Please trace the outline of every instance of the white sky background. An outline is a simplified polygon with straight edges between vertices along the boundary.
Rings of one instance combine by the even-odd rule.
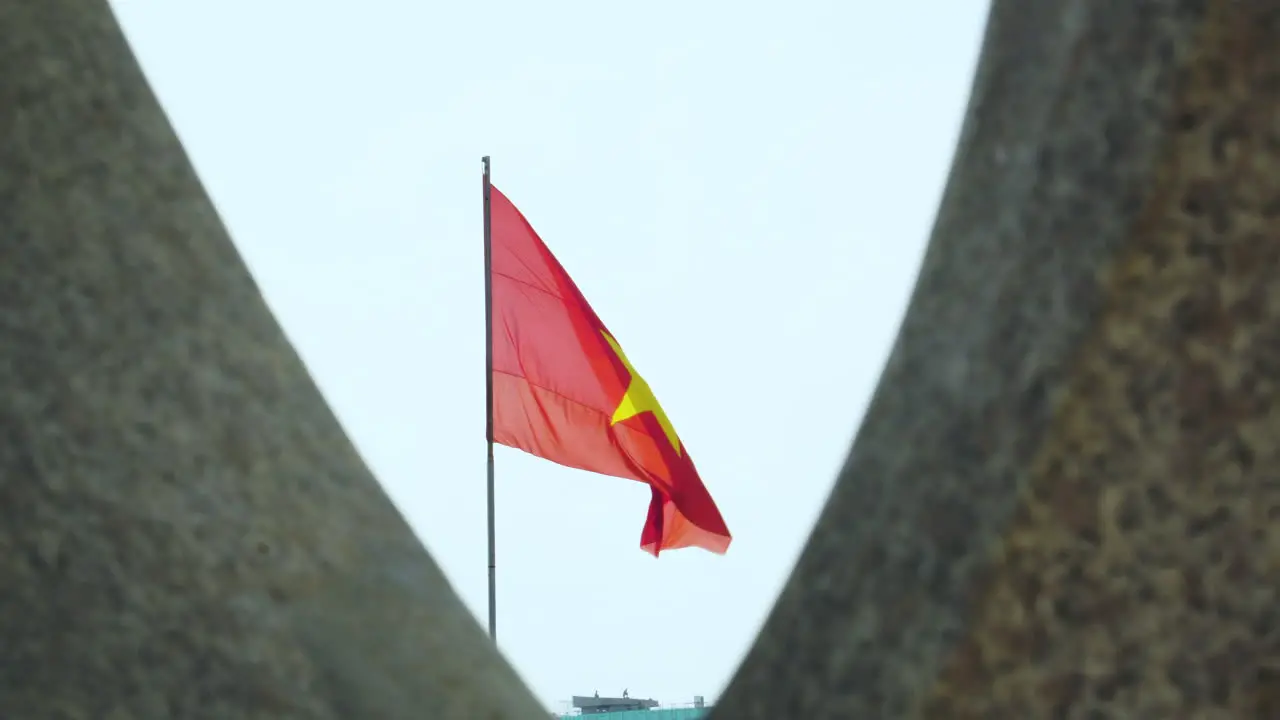
[[[676,703],[719,694],[765,619],[821,508],[881,370],[911,289],[953,154],[988,6],[982,0],[661,2],[643,5],[562,0],[419,3],[406,0],[113,0],[131,41],[214,200],[272,307],[361,452],[480,622],[487,616],[480,156],[492,154],[494,182],[522,209],[648,380],[694,457],[736,540],[725,557],[684,549],[654,559],[637,548],[650,494],[638,483],[575,472],[501,447],[497,453],[499,638],[501,648],[540,698],[559,711],[572,694],[622,693]]]

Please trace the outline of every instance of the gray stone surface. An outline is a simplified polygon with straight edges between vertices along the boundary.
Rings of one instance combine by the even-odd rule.
[[[713,715],[715,720],[1222,718],[1280,717],[1280,275],[1280,8],[1263,0],[995,1],[954,169],[908,315],[848,461],[786,590]],[[533,718],[544,714],[489,643],[355,454],[259,297],[102,0],[19,0],[0,6],[0,389],[0,718],[290,718],[359,720]]]
[[[546,715],[491,645],[359,459],[271,316],[142,76],[104,0],[13,0],[0,6],[0,462],[0,718],[118,720],[182,718],[350,720],[527,718]]]
[[[713,715],[714,720],[921,718],[993,720],[1229,718],[1280,717],[1280,603],[1280,483],[1280,119],[1280,4],[1247,0],[1035,3],[996,0],[949,188],[899,341],[829,503],[767,625]]]

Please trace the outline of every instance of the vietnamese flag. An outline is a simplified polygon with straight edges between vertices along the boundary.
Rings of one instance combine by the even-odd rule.
[[[681,440],[646,382],[633,368],[618,343],[586,301],[577,287],[515,206],[490,185],[493,441],[566,466],[647,483],[653,494],[641,538],[642,549],[656,556],[663,550],[697,546],[716,553],[725,553],[732,537]]]

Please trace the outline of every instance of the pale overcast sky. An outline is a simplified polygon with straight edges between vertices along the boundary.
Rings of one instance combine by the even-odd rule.
[[[736,538],[724,557],[691,548],[652,558],[637,548],[650,494],[638,483],[575,472],[501,447],[497,453],[499,645],[532,689],[554,711],[573,694],[629,694],[675,704],[718,695],[746,651],[792,566],[841,464],[900,321],[935,214],[967,99],[988,4],[980,0],[661,2],[636,5],[564,0],[419,3],[402,0],[113,0],[132,44],[225,221],[275,312],[359,449],[480,622],[486,617],[483,294],[480,156],[492,154],[494,183],[526,214],[659,396]]]

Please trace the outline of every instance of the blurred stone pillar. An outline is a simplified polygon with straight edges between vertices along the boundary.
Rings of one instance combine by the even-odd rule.
[[[261,299],[133,58],[105,0],[9,0],[0,3],[0,717],[18,720],[493,719],[547,716],[498,654],[359,459]]]
[[[712,717],[718,720],[938,718],[950,720],[1280,718],[1280,193],[1280,4],[1258,0],[1135,0],[1128,2],[995,0],[955,165],[908,315],[849,459],[805,552],[761,635]]]

